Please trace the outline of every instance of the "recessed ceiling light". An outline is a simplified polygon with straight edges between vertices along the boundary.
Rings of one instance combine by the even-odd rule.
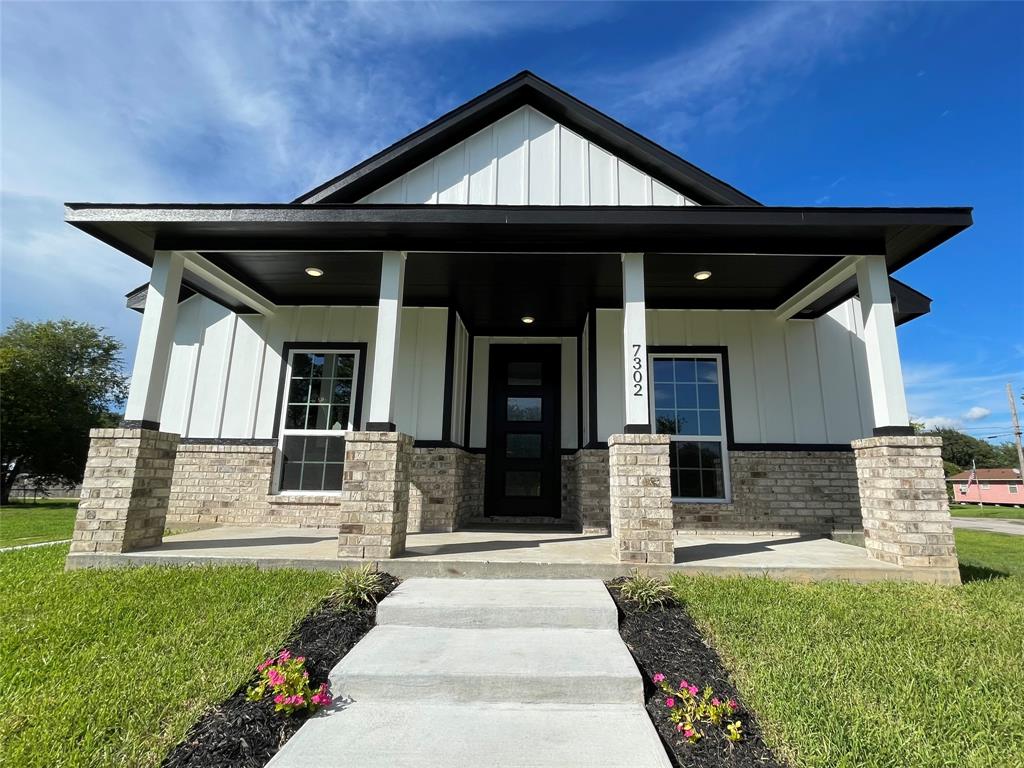
[[[711,277],[712,273],[706,270],[695,272],[693,276],[696,280],[701,281],[706,280]]]
[[[323,276],[324,272],[321,268],[315,267],[306,267],[305,270],[306,274],[312,277],[319,277]]]
[[[521,316],[521,321],[525,324],[530,324],[534,323],[535,319],[534,317],[530,316],[523,316],[522,318]]]

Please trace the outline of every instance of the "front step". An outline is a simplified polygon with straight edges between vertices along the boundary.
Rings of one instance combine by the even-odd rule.
[[[332,691],[359,702],[484,702],[507,701],[521,703],[553,702],[643,704],[643,682],[634,662],[616,630],[531,628],[527,629],[452,629],[392,625],[375,627],[333,668],[330,677]]]
[[[575,704],[570,707],[545,705],[477,704],[419,705],[414,695],[388,703],[337,705],[309,720],[270,762],[267,768],[380,768],[433,768],[463,766],[478,768],[565,768],[572,765],[599,768],[671,768],[671,764],[642,704],[619,706]]]
[[[617,611],[604,586],[599,580],[550,580],[538,579],[474,580],[413,578],[405,581],[378,606],[377,625],[402,625],[456,628],[579,628],[616,630],[618,621]]]

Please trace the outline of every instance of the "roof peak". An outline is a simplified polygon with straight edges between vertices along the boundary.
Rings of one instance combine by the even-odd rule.
[[[353,203],[524,105],[530,106],[670,187],[704,205],[758,205],[757,201],[554,85],[530,70],[523,70],[514,75],[339,175],[297,198],[295,203]]]

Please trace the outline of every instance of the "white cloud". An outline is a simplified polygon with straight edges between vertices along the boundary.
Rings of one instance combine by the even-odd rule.
[[[993,412],[987,408],[979,406],[972,406],[967,412],[962,415],[962,419],[966,421],[976,421],[984,418],[990,415]]]
[[[961,425],[958,420],[944,416],[926,416],[914,420],[924,424],[927,429],[947,428],[959,428]]]

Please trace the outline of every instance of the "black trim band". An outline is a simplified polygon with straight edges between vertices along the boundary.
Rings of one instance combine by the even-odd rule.
[[[187,437],[180,440],[180,444],[191,445],[227,445],[250,446],[277,446],[277,440],[273,438],[211,438]]]
[[[397,432],[397,426],[391,422],[367,422],[364,427],[365,431],[378,432]]]
[[[903,436],[914,436],[916,433],[912,426],[884,426],[882,427],[876,427],[872,430],[873,436],[878,437]]]
[[[442,440],[451,441],[452,425],[454,370],[454,348],[456,324],[456,310],[452,307],[448,307],[447,312],[446,344],[445,357],[444,384],[442,419]]]
[[[831,444],[801,443],[734,443],[728,447],[731,452],[762,451],[822,452],[852,452],[852,447],[849,443]]]
[[[160,423],[156,421],[146,420],[122,420],[119,426],[120,428],[129,429],[143,429],[155,431],[160,431]]]
[[[464,408],[464,427],[463,446],[469,451],[471,433],[472,391],[474,375],[474,358],[475,336],[469,333],[467,328],[468,349],[467,350],[467,377]]]
[[[597,369],[597,321],[596,308],[592,307],[589,311],[587,323],[588,331],[588,359],[589,419],[590,425],[589,438],[590,442],[594,442],[598,434]]]
[[[626,424],[623,428],[623,434],[652,434],[651,426],[648,422],[647,424]]]

